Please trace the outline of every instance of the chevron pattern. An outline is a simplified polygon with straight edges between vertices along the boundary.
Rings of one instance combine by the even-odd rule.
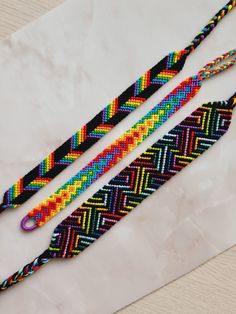
[[[35,226],[41,226],[63,209],[95,181],[130,152],[140,144],[182,106],[188,102],[200,89],[202,81],[226,70],[233,66],[236,62],[236,48],[224,54],[210,62],[201,69],[198,74],[184,81],[167,96],[141,119],[130,129],[113,144],[102,152],[83,169],[67,182],[59,189],[30,212],[27,216],[35,219]],[[146,76],[139,83],[139,87],[144,86],[148,80]],[[222,64],[225,59],[227,61]]]
[[[232,101],[206,103],[195,111],[188,117],[161,139],[148,149],[89,199],[58,225],[54,232],[49,249],[53,257],[69,258],[80,253],[108,230],[123,217],[136,207],[146,198],[183,169],[209,148],[225,134],[229,127],[233,110]]]
[[[38,165],[23,177],[18,180],[9,190],[4,193],[3,202],[0,206],[0,212],[7,208],[16,208],[26,201],[84,153],[89,148],[95,143],[119,122],[125,118],[129,113],[133,111],[162,86],[182,70],[187,57],[211,32],[218,24],[236,5],[236,0],[230,0],[208,23],[186,48],[180,51],[171,53],[143,75],[133,84],[128,88],[118,97],[109,104],[89,122],[79,130],[69,139],[47,157]],[[37,182],[35,185],[33,182]]]
[[[197,94],[200,89],[202,81],[200,76],[195,76],[185,80],[158,104],[142,118],[130,129],[124,133],[121,137],[103,151],[96,157],[85,167],[53,194],[28,213],[28,217],[34,218],[35,224],[40,227],[62,210],[87,188],[100,177],[140,144],[151,134],[157,129],[171,116]]]
[[[138,205],[144,199],[205,151],[215,143],[228,129],[232,113],[232,109],[236,101],[235,95],[228,102],[216,103],[204,105],[196,111],[149,149],[99,191],[59,225],[55,230],[49,248],[37,258],[4,281],[0,285],[0,292],[5,290],[15,284],[20,282],[39,269],[53,257],[71,257],[78,254],[108,230],[127,213]],[[44,179],[50,179],[64,169],[55,167],[56,163],[62,160],[62,168],[72,162],[74,158],[79,157],[79,152],[86,151],[85,147],[72,151],[73,144],[71,138],[61,146],[65,148],[54,151],[54,155],[46,159],[5,193],[4,198],[4,203],[0,205],[0,213],[7,207],[14,207],[18,206],[28,199],[34,193],[43,186],[39,182],[43,174],[48,175]],[[236,6],[236,0],[230,0],[211,20],[184,51],[184,57],[180,59],[183,65],[186,58],[210,33],[228,12]],[[119,102],[119,98],[109,105],[102,111],[103,121],[102,132],[98,123],[92,130],[99,129],[98,133],[104,135],[103,127],[105,122],[109,121],[108,125],[115,125],[113,119],[116,106]],[[141,80],[133,91],[133,95],[139,91],[148,91],[149,73]],[[85,131],[79,132],[74,144],[77,142],[79,147],[85,142],[89,124],[85,126]],[[172,53],[172,58],[167,59],[166,69],[170,68],[168,64],[173,62],[175,57]],[[165,82],[165,77],[158,76],[157,84]],[[24,195],[24,189],[33,182],[32,187]],[[147,98],[153,93],[151,88],[146,96]],[[162,62],[157,66],[159,71]],[[172,70],[180,71],[180,67]],[[140,99],[144,95],[139,95]],[[117,120],[122,119],[122,115]],[[66,144],[70,147],[70,152]],[[123,96],[129,89],[122,94]]]
[[[47,184],[56,176],[82,155],[86,151],[105,135],[122,120],[142,104],[161,87],[181,71],[186,59],[186,50],[171,53],[143,75],[133,84],[118,97],[110,103],[90,121],[80,129],[69,139],[47,157],[37,166],[13,185],[9,190],[5,192],[3,202],[0,208],[16,208],[22,204]]]

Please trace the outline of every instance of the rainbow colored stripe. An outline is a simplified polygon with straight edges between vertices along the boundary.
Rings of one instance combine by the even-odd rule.
[[[197,94],[200,89],[203,80],[219,73],[233,66],[236,62],[236,49],[228,52],[217,58],[202,68],[197,75],[185,80],[158,104],[117,140],[102,152],[85,167],[59,189],[31,211],[27,216],[34,218],[36,225],[41,226],[63,209],[95,181],[140,144],[159,127],[172,115]],[[217,67],[223,60],[228,60],[224,64]],[[211,126],[207,125],[207,130]],[[205,116],[202,120],[205,121]]]
[[[145,151],[128,166],[124,169],[107,184],[98,191],[58,225],[54,231],[49,248],[52,258],[70,258],[80,253],[105,233],[121,219],[130,212],[144,200],[177,174],[206,151],[226,133],[230,125],[233,109],[233,101],[212,102],[203,105],[196,110],[168,133]]]
[[[150,96],[171,79],[182,69],[186,58],[186,50],[178,52],[174,52],[168,55],[150,70],[145,73],[133,84],[118,97],[110,103],[90,121],[78,130],[74,135],[48,156],[37,166],[22,178],[15,183],[4,195],[4,201],[0,208],[14,208],[19,206],[47,184],[58,174],[80,157],[86,151],[105,135],[122,120],[137,108],[143,104]]]
[[[41,226],[63,209],[95,181],[140,144],[159,127],[172,115],[185,104],[195,95],[197,94],[201,86],[201,80],[198,75],[185,80],[167,96],[131,128],[127,131],[118,139],[114,143],[108,147],[95,158],[85,167],[58,190],[27,214],[29,217],[33,217],[37,225]]]

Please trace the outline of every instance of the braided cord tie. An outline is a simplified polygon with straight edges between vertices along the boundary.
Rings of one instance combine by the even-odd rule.
[[[22,281],[29,276],[33,274],[37,271],[44,265],[48,263],[51,259],[50,253],[47,249],[46,251],[36,258],[32,262],[28,264],[18,271],[11,276],[7,279],[3,281],[0,285],[0,292],[2,292],[9,288],[10,287]]]
[[[184,49],[187,50],[189,54],[199,46],[201,42],[205,39],[218,24],[236,5],[236,0],[231,0],[214,16],[202,30],[192,41],[189,46],[188,46]]]
[[[21,225],[25,231],[31,231],[38,227],[42,226],[66,207],[87,188],[122,159],[131,152],[156,130],[170,117],[198,93],[204,79],[209,78],[226,70],[236,63],[236,57],[232,58],[236,53],[236,49],[228,52],[217,58],[202,68],[196,75],[185,80],[160,102],[131,128],[125,132],[122,136],[98,155],[86,166],[60,188],[37,206],[30,211],[27,216],[23,218]],[[35,223],[33,228],[27,228],[26,223],[31,217]],[[216,67],[221,61],[231,59],[221,66]]]
[[[199,73],[199,75],[203,78],[201,79],[206,79],[218,74],[228,69],[234,65],[235,65],[236,61],[236,49],[234,49],[230,51],[217,58],[211,62],[210,62],[205,66],[202,69]],[[228,61],[223,64],[216,67],[219,64],[223,61],[229,59]]]

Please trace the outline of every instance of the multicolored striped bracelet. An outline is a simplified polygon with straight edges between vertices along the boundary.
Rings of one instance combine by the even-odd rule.
[[[58,225],[54,231],[49,248],[33,261],[22,268],[0,284],[0,292],[23,280],[34,273],[51,260],[57,258],[70,258],[76,256],[90,245],[136,207],[145,199],[178,173],[212,146],[226,133],[230,125],[232,116],[233,109],[236,104],[236,93],[227,101],[211,102],[203,105],[196,110],[168,133],[149,148],[84,203]]]
[[[170,117],[198,93],[204,80],[217,74],[233,66],[236,62],[236,49],[230,51],[209,63],[200,70],[198,74],[185,80],[150,111],[137,122],[119,138],[112,144],[99,154],[87,165],[60,188],[45,200],[29,212],[27,216],[23,218],[21,225],[25,231],[31,231],[38,227],[42,226],[49,220],[56,215],[62,210],[84,191],[94,182],[110,169],[124,157],[132,151],[165,122]],[[27,228],[27,221],[33,218],[34,224]],[[216,67],[218,64],[227,59],[230,59],[224,64]]]
[[[3,202],[0,206],[0,213],[7,208],[15,208],[21,205],[52,180],[61,172],[70,165],[121,121],[142,104],[161,87],[165,84],[182,70],[186,59],[191,52],[197,48],[200,44],[211,32],[218,24],[236,5],[236,0],[231,0],[215,15],[185,49],[177,52],[173,52],[168,55],[148,71],[141,76],[137,81],[128,88],[118,97],[110,103],[90,121],[84,126],[77,131],[74,135],[48,156],[38,165],[32,170],[14,184],[4,193]]]

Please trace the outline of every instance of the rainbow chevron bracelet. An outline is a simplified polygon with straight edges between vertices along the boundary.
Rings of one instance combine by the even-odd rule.
[[[197,75],[189,78],[184,81],[177,87],[158,104],[117,140],[98,155],[86,166],[54,193],[28,213],[28,214],[22,221],[21,225],[24,230],[29,231],[43,225],[62,210],[94,182],[110,169],[125,156],[132,151],[157,129],[171,116],[197,94],[204,80],[222,72],[233,66],[236,62],[236,49],[230,51],[209,63],[201,69]],[[33,217],[35,224],[28,228],[26,222]],[[218,66],[223,60],[228,60],[228,62]]]
[[[60,173],[70,165],[121,121],[142,104],[161,87],[181,71],[184,65],[186,59],[191,52],[196,49],[199,45],[211,32],[218,24],[236,5],[236,0],[231,0],[222,8],[215,15],[185,49],[180,51],[171,53],[164,58],[152,68],[144,74],[133,84],[128,88],[118,97],[111,102],[90,121],[82,127],[69,139],[53,152],[46,157],[42,162],[20,179],[7,190],[4,195],[2,204],[0,206],[0,213],[7,208],[17,208],[25,202],[42,188],[44,187]]]

